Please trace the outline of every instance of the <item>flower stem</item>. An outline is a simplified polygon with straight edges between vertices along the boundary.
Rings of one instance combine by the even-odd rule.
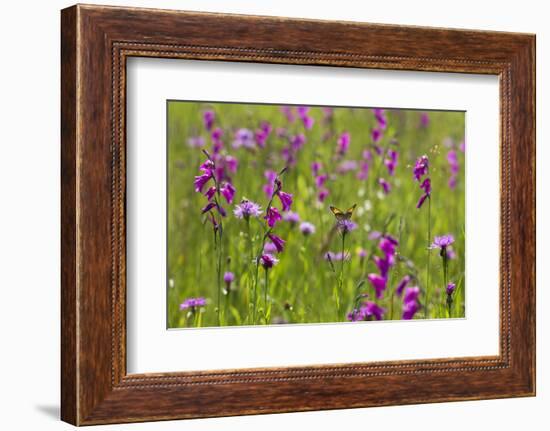
[[[268,295],[269,283],[268,270],[266,267],[265,272],[265,276],[264,297],[264,310],[265,324],[268,324],[269,317],[268,314],[268,305],[267,301],[268,299]]]
[[[431,248],[430,249],[431,241],[431,195],[428,198],[428,230],[427,241],[428,245],[427,252],[426,280],[426,282],[425,307],[424,305],[425,318],[428,318],[428,303],[429,299],[430,279],[430,270]]]

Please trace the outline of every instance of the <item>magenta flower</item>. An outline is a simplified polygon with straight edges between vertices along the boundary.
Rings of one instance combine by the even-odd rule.
[[[347,315],[347,319],[352,322],[356,321],[360,321],[371,320],[373,317],[377,320],[382,320],[385,309],[379,306],[375,303],[371,301],[366,301],[359,309],[355,309]]]
[[[282,191],[278,191],[277,194],[281,202],[283,211],[289,211],[291,207],[293,201],[292,199],[292,195],[288,193]]]
[[[361,180],[363,181],[368,179],[369,167],[369,163],[366,161],[360,161],[359,166],[359,170],[357,174],[357,179]]]
[[[224,273],[224,282],[229,283],[233,282],[235,277],[233,273],[229,271]]]
[[[449,282],[447,286],[446,287],[446,292],[448,296],[452,295],[456,288],[456,287],[455,283]]]
[[[304,236],[308,236],[314,234],[315,232],[315,227],[312,223],[306,222],[302,222],[299,227],[299,228],[301,232]]]
[[[260,259],[260,264],[265,268],[263,269],[267,270],[271,268],[277,264],[279,260],[272,255],[267,253],[262,255]]]
[[[412,320],[417,311],[418,312],[420,308],[420,304],[416,301],[409,301],[411,302],[406,302],[403,304],[402,313],[402,319],[405,320]]]
[[[305,135],[301,134],[297,134],[297,135],[291,137],[289,141],[290,141],[290,145],[293,152],[295,152],[299,150],[305,145],[306,141],[306,139]]]
[[[367,256],[367,250],[364,249],[364,248],[360,248],[357,250],[357,254],[360,260],[363,261]]]
[[[179,307],[181,311],[188,309],[192,309],[190,310],[194,312],[197,307],[202,307],[206,305],[206,299],[203,297],[199,297],[195,298],[189,298],[185,300],[181,303]]]
[[[429,126],[430,120],[429,114],[425,112],[422,112],[420,116],[420,126],[421,128],[425,128]]]
[[[382,138],[383,134],[382,130],[378,128],[374,128],[373,130],[372,128],[371,135],[372,141],[375,143],[379,142]]]
[[[203,120],[205,129],[209,131],[212,129],[215,119],[215,115],[214,111],[210,110],[208,110],[203,112]]]
[[[325,184],[328,179],[328,175],[326,174],[320,174],[322,175],[317,175],[315,178],[315,183],[316,187],[321,188]]]
[[[211,133],[211,137],[213,144],[213,152],[214,154],[218,154],[221,150],[223,147],[222,134],[223,136],[223,129],[222,129],[218,127],[214,129]]]
[[[255,133],[255,139],[257,144],[259,148],[264,148],[267,140],[272,130],[272,125],[268,122],[265,121],[261,123],[260,127]]]
[[[321,169],[322,169],[322,165],[321,162],[314,162],[311,164],[311,168],[313,175],[313,176],[317,176]]]
[[[454,150],[450,150],[447,155],[447,160],[449,164],[451,174],[449,178],[448,183],[449,188],[453,189],[456,187],[459,170],[459,164],[456,151]]]
[[[266,219],[269,227],[272,228],[274,227],[277,221],[282,219],[281,215],[276,207],[269,207],[265,216],[264,219]]]
[[[391,185],[383,178],[379,178],[378,181],[379,185],[381,186],[383,191],[386,195],[390,193],[391,189]]]
[[[317,197],[319,202],[324,202],[324,201],[329,194],[329,190],[325,188],[322,188],[319,192]]]
[[[240,204],[236,205],[234,211],[234,215],[238,218],[247,220],[251,217],[258,217],[263,213],[259,205],[249,200],[243,199]]]
[[[213,198],[216,192],[216,188],[215,186],[211,186],[205,193],[205,195],[209,201]]]
[[[294,111],[292,106],[281,106],[281,108],[280,108],[282,112],[285,116],[288,122],[292,123],[295,119],[295,116]]]
[[[416,206],[417,209],[420,209],[424,203],[426,199],[430,197],[431,191],[431,182],[430,178],[425,178],[420,187],[424,192],[424,193],[419,200]]]
[[[378,256],[374,256],[373,259],[380,273],[380,276],[386,279],[390,268],[392,264],[392,258],[391,260],[386,257],[382,258]]]
[[[417,285],[413,287],[409,287],[405,289],[403,300],[405,302],[418,301],[418,298],[420,294],[420,289]]]
[[[398,154],[396,150],[390,149],[388,153],[389,158],[385,159],[384,163],[388,170],[388,175],[393,176],[394,175],[397,164],[398,158]]]
[[[465,151],[465,147],[466,145],[464,139],[459,145],[459,150],[464,153]]]
[[[206,143],[205,139],[201,136],[192,136],[194,137],[190,137],[187,142],[190,147],[195,148],[199,148],[204,147],[205,143]]]
[[[396,294],[399,296],[401,296],[403,292],[403,291],[407,285],[411,280],[411,278],[409,275],[405,275],[398,284],[396,288]]]
[[[387,279],[384,277],[378,274],[375,273],[371,273],[367,275],[367,278],[375,290],[376,294],[376,298],[379,299],[383,296],[382,295],[386,288],[387,283]]]
[[[289,211],[284,214],[283,215],[283,220],[289,223],[293,226],[299,223],[300,222],[300,218],[299,214],[291,211]]]
[[[268,234],[268,236],[269,238],[275,246],[277,250],[278,253],[281,253],[284,249],[285,242],[283,239],[272,233]]]
[[[309,130],[313,127],[314,123],[314,119],[308,115],[309,111],[309,107],[302,106],[298,106],[300,107],[297,107],[297,111],[298,115],[302,121],[305,129]]]
[[[194,183],[195,191],[197,192],[201,192],[202,194],[202,191],[207,182],[212,178],[212,172],[208,172],[198,176],[195,176]]]
[[[235,157],[228,155],[226,155],[224,160],[224,164],[228,171],[232,173],[236,173],[238,166],[238,161]]]
[[[224,184],[224,185],[220,190],[220,192],[224,197],[229,205],[230,204],[234,201],[233,200],[236,190],[232,184],[228,182]]]
[[[385,109],[376,108],[374,110],[373,108],[374,115],[377,122],[378,126],[381,130],[385,130],[387,126],[387,119],[385,115]]]
[[[337,141],[337,153],[342,156],[346,154],[349,148],[351,141],[351,136],[349,132],[345,131],[340,136]]]
[[[428,174],[429,164],[428,156],[424,155],[417,159],[417,160],[413,169],[414,179],[415,177],[416,181],[420,181],[422,177],[423,176],[427,174]]]
[[[241,128],[236,131],[234,139],[232,146],[237,149],[237,148],[244,147],[250,149],[254,148],[255,145],[254,134],[251,130],[245,128]]]

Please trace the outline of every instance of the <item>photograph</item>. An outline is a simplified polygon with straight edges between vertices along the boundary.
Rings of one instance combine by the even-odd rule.
[[[376,107],[289,105],[167,100],[167,188],[167,328],[184,328],[327,323],[356,324],[362,322],[466,318],[465,255],[465,190],[465,112]]]

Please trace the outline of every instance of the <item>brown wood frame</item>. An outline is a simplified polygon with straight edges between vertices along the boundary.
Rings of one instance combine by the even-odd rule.
[[[62,173],[62,340],[61,419],[77,425],[329,409],[535,395],[535,35],[340,22],[78,5],[62,11],[61,41]],[[127,375],[125,351],[125,95],[126,58],[136,56],[408,70],[492,74],[500,76],[501,135],[500,350],[499,356],[282,368]]]

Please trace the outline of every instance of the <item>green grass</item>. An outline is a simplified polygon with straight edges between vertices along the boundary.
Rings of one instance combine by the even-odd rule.
[[[429,112],[430,122],[426,128],[419,127],[421,112],[409,110],[387,110],[388,126],[380,143],[383,148],[397,148],[400,157],[394,177],[389,176],[381,158],[374,153],[367,181],[357,180],[355,171],[337,176],[326,184],[331,193],[321,205],[317,200],[317,192],[310,166],[313,161],[321,161],[327,171],[334,173],[339,162],[335,159],[336,141],[342,131],[351,133],[351,146],[344,160],[361,160],[363,150],[372,149],[371,130],[377,124],[371,109],[334,108],[333,124],[324,124],[322,108],[310,108],[315,124],[311,130],[305,130],[299,119],[290,125],[278,106],[169,101],[168,106],[168,310],[169,327],[245,325],[283,322],[294,323],[342,322],[354,306],[358,293],[364,293],[387,311],[383,319],[401,319],[402,300],[393,293],[398,282],[406,273],[416,277],[412,285],[420,286],[422,307],[414,318],[464,317],[464,253],[465,211],[464,154],[457,150],[460,169],[456,188],[452,191],[447,184],[450,173],[444,139],[451,138],[457,148],[464,136],[464,112]],[[268,200],[262,190],[265,169],[280,170],[286,166],[280,152],[288,142],[276,136],[275,129],[285,127],[290,134],[304,133],[308,141],[298,153],[297,163],[283,175],[283,190],[294,195],[292,210],[316,227],[316,233],[306,238],[297,227],[287,222],[278,222],[275,232],[286,241],[285,251],[277,256],[281,261],[269,271],[268,320],[264,308],[265,273],[262,267],[258,272],[256,309],[259,317],[253,319],[256,266],[253,261],[260,248],[266,224],[262,219],[250,219],[250,237],[246,221],[233,216],[233,207],[244,197],[260,204],[264,210]],[[205,109],[213,109],[216,114],[215,127],[223,127],[225,150],[239,160],[238,171],[231,177],[237,191],[233,205],[224,204],[228,214],[223,220],[221,272],[232,271],[235,275],[234,289],[227,295],[222,293],[218,311],[217,257],[212,226],[200,212],[207,202],[206,196],[194,191],[193,180],[206,156],[197,148],[187,145],[188,137],[202,135],[206,140],[206,149],[211,150],[211,140],[203,125],[202,114]],[[412,173],[415,160],[424,154],[429,156],[432,191],[430,202],[431,237],[449,233],[455,236],[453,247],[457,257],[449,262],[448,280],[457,283],[450,317],[447,313],[442,263],[437,250],[431,252],[429,273],[430,287],[426,305],[428,226],[428,202],[420,209],[415,209],[422,192]],[[371,256],[379,253],[377,240],[369,240],[369,232],[385,230],[399,240],[397,264],[390,270],[388,287],[382,299],[375,300],[373,287],[366,279],[366,274],[378,272]],[[340,281],[340,262],[334,262],[336,274],[323,256],[326,251],[341,252],[341,236],[334,232],[335,219],[328,206],[333,205],[344,210],[357,203],[352,219],[359,226],[346,236],[345,248],[352,258],[345,263],[344,276]],[[262,121],[268,121],[274,126],[265,148],[254,151],[232,148],[234,131],[240,128],[257,129]],[[205,297],[208,304],[196,313],[180,311],[179,304],[189,297]],[[382,176],[392,184],[392,191],[384,196],[376,180]],[[361,260],[356,253],[359,248],[367,249],[369,258]],[[339,291],[340,307],[335,302],[335,288]],[[392,137],[399,141],[396,147],[390,143]],[[325,135],[331,130],[334,134],[327,139]],[[281,209],[276,197],[274,203]]]

